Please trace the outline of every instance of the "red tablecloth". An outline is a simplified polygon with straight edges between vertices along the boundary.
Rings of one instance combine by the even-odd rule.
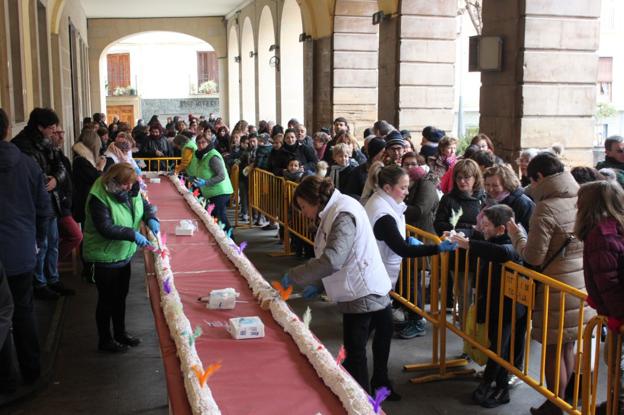
[[[150,202],[158,207],[158,216],[161,221],[161,231],[167,233],[167,242],[171,255],[171,268],[174,273],[174,282],[182,300],[185,313],[194,328],[200,324],[204,334],[196,341],[196,348],[204,366],[220,360],[223,367],[208,380],[213,396],[223,414],[241,415],[248,414],[340,414],[346,412],[337,397],[327,388],[304,356],[300,354],[293,340],[273,319],[268,311],[262,310],[254,298],[244,279],[220,250],[212,237],[200,222],[199,231],[192,237],[175,237],[174,232],[175,224],[181,219],[196,219],[195,215],[170,182],[164,178],[160,184],[150,184],[148,190]],[[154,278],[147,279],[162,350],[170,399],[175,413],[189,413],[185,393],[183,399],[179,395],[184,393],[178,359],[171,349],[171,341],[159,304],[158,286]],[[233,340],[224,327],[229,318],[259,315],[265,326],[265,337],[261,339]],[[212,289],[232,287],[240,293],[239,302],[234,310],[210,310],[196,300],[200,296],[207,295]]]

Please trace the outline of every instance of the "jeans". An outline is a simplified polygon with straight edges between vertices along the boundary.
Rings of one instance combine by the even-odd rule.
[[[39,247],[39,251],[36,257],[35,278],[35,288],[43,287],[49,284],[56,284],[59,280],[58,264],[59,250],[59,234],[58,230],[57,217],[55,216],[49,220],[47,231],[47,236],[43,241],[42,245]]]
[[[515,328],[514,357],[514,366],[521,370],[522,368],[518,366],[518,361],[521,367],[524,354],[524,342],[527,323],[527,317],[526,310],[522,312],[517,312]],[[495,381],[498,388],[506,388],[508,384],[508,372],[501,366],[492,359],[488,359],[483,376],[484,382],[490,382]],[[509,362],[511,345],[511,322],[504,320],[502,325],[501,348],[501,357]],[[488,334],[490,345],[489,349],[497,354],[498,348],[497,342],[498,336],[498,319],[492,319],[489,321]]]
[[[58,219],[59,243],[59,260],[62,261],[68,259],[71,255],[72,251],[81,245],[82,239],[82,233],[80,227],[70,214]]]
[[[125,326],[125,319],[126,299],[129,289],[129,285],[131,274],[131,266],[129,262],[128,264],[120,268],[106,268],[95,266],[95,281],[98,293],[98,300],[96,308],[96,321],[100,344],[108,342],[112,340],[110,326],[112,320],[114,336],[119,337],[124,335],[126,331]]]
[[[240,180],[239,183],[239,187],[240,203],[239,207],[241,215],[247,215],[248,213],[248,206],[249,202],[248,193],[248,182],[245,180]]]
[[[392,319],[392,309],[389,305],[387,308],[373,312],[357,314],[343,314],[343,340],[346,352],[346,358],[342,365],[360,385],[366,391],[370,391],[369,384],[366,351],[366,347],[371,331],[375,331],[372,347],[373,357],[373,375],[370,384],[375,388],[382,386],[390,386],[387,367],[393,330]]]
[[[20,370],[25,381],[29,383],[37,379],[40,375],[40,352],[33,305],[33,279],[32,272],[7,277],[14,303],[14,313],[12,319],[12,335],[7,336],[4,344],[0,346],[0,385],[16,384],[16,378],[13,363],[13,351],[12,342],[14,343]]]
[[[229,201],[230,195],[225,194],[221,195],[214,196],[210,198],[209,202],[214,204],[215,206],[211,216],[215,217],[223,223],[225,224],[225,230],[227,230],[231,227],[227,217],[227,206]]]

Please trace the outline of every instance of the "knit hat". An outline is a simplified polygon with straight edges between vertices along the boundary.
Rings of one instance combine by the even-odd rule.
[[[413,166],[415,167],[410,167],[407,171],[410,179],[415,182],[419,181],[427,174],[427,170],[422,166]]]
[[[369,159],[373,159],[376,155],[383,151],[386,145],[385,141],[383,139],[377,138],[373,138],[369,141],[367,149]]]
[[[385,147],[388,148],[392,146],[397,145],[405,146],[405,141],[399,131],[395,130],[393,130],[387,135],[385,137],[386,144]]]
[[[409,130],[401,130],[400,132],[403,138],[406,140],[410,138],[411,138],[411,132],[410,134]]]
[[[445,136],[445,131],[443,130],[438,129],[434,127],[428,126],[423,129],[422,134],[425,139],[430,142],[437,143]]]

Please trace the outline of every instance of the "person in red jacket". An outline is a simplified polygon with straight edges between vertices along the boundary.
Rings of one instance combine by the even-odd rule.
[[[585,282],[588,295],[588,304],[597,310],[599,314],[608,316],[608,326],[612,331],[619,332],[624,323],[624,274],[621,267],[624,262],[624,191],[617,182],[605,181],[590,182],[582,185],[578,193],[578,209],[575,228],[575,233],[580,240],[584,241],[583,261]],[[619,414],[624,414],[624,375],[620,377]],[[596,414],[606,414],[606,404],[602,403],[596,410]],[[620,351],[620,359],[621,373],[624,373],[624,354]],[[615,342],[616,336],[609,336],[610,340]]]

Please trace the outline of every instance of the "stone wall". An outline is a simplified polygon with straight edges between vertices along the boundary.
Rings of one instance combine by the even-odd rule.
[[[168,99],[142,99],[141,104],[142,118],[146,123],[154,114],[158,115],[162,123],[166,123],[166,117],[178,115],[186,119],[191,113],[197,116],[202,115],[208,116],[211,112],[219,113],[219,97],[212,97],[210,98],[190,98]]]

